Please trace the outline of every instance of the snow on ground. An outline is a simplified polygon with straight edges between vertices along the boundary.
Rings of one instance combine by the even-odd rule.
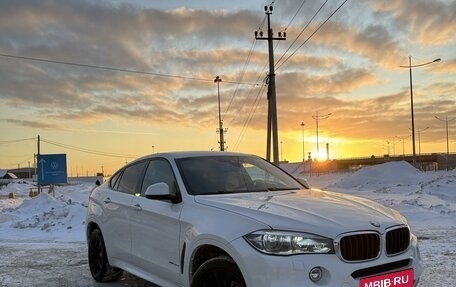
[[[452,286],[456,280],[456,207],[456,171],[420,172],[405,162],[392,162],[364,168],[354,173],[338,173],[307,177],[311,186],[336,192],[347,193],[368,198],[387,206],[398,210],[408,219],[413,232],[418,236],[424,263],[427,268],[422,277],[422,286]],[[41,250],[54,248],[63,254],[63,249],[70,253],[82,249],[78,261],[84,270],[88,270],[87,263],[84,258],[86,253],[84,228],[88,195],[95,185],[87,183],[74,183],[63,186],[55,186],[55,196],[46,192],[32,198],[28,198],[29,190],[35,185],[31,182],[16,181],[0,189],[0,258],[10,258],[5,264],[0,261],[0,286],[20,286],[24,281],[19,279],[15,263],[24,260],[32,260],[31,265],[40,261],[27,253],[9,252],[12,243],[16,249],[21,245],[25,249]],[[92,282],[89,272],[83,273],[86,282]],[[11,192],[15,194],[15,199],[8,199],[7,195]],[[96,286],[89,283],[82,283],[77,286]],[[5,285],[1,282],[9,282]]]
[[[340,174],[326,175],[307,178],[310,184],[326,190],[352,194],[370,199],[401,212],[408,220],[412,228],[437,228],[456,227],[456,170],[451,171],[423,172],[419,171],[406,162],[390,162],[381,165],[366,167],[352,174]]]
[[[85,241],[84,232],[86,209],[90,191],[94,188],[94,184],[84,183],[79,183],[62,186],[56,186],[54,190],[55,198],[52,193],[43,192],[32,198],[28,197],[30,187],[35,187],[32,183],[24,182],[13,182],[0,190],[0,194],[4,195],[13,192],[16,198],[12,199],[0,199],[0,241],[53,241],[64,242]]]

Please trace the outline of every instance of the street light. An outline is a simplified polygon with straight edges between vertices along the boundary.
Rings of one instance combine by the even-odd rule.
[[[283,143],[284,142],[280,141],[280,148],[281,152],[280,150],[281,155],[281,159],[283,163]]]
[[[421,157],[421,151],[420,140],[420,136],[421,132],[425,131],[425,130],[429,129],[429,126],[423,129],[418,129],[418,133],[419,149],[419,157]]]
[[[419,157],[420,166],[421,168],[421,146],[420,141],[421,143],[420,136],[421,132],[425,131],[425,130],[429,129],[429,126],[423,129],[418,129],[418,134],[419,150],[419,154],[418,159]]]
[[[430,64],[441,61],[440,57],[432,61],[420,64],[414,65],[412,65],[411,60],[411,56],[409,56],[409,65],[406,66],[404,65],[399,66],[402,68],[409,68],[410,82],[410,87],[411,107],[411,113],[412,133],[412,137],[413,157],[413,164],[415,165],[416,161],[416,157],[415,138],[414,115],[413,96],[412,75],[412,68],[424,66]]]
[[[302,131],[302,150],[303,158],[303,162],[305,162],[305,146],[304,131],[304,127],[305,125],[302,121],[301,125]]]
[[[329,113],[325,115],[318,115],[318,111],[317,111],[315,116],[312,116],[312,118],[316,120],[316,127],[317,145],[317,156],[319,156],[319,130],[318,121],[324,119],[328,119],[332,114],[333,113]]]
[[[396,138],[401,139],[403,144],[403,159],[405,159],[405,145],[404,143],[405,139],[410,137],[412,135],[407,135],[409,136],[401,136],[403,137],[396,136]]]
[[[456,119],[456,118],[450,119],[449,120],[447,115],[445,119],[442,119],[437,116],[435,116],[435,118],[443,122],[445,122],[446,126],[446,136],[447,154],[447,164],[446,168],[447,172],[449,168],[449,134],[448,123]]]

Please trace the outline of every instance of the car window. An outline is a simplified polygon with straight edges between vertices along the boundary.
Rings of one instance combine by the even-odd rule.
[[[195,195],[206,194],[214,194],[242,192],[284,190],[299,189],[304,188],[296,180],[275,166],[260,158],[249,156],[207,156],[203,157],[184,158],[176,160],[180,171],[189,194]]]
[[[135,194],[140,192],[140,177],[141,179],[147,162],[143,161],[138,163],[126,167],[123,172],[118,186],[118,190],[126,193]]]
[[[147,188],[151,185],[156,183],[163,182],[169,186],[171,194],[175,194],[177,193],[175,177],[170,164],[166,159],[152,159],[149,164],[146,170],[143,181],[142,186],[141,194],[144,194]]]
[[[122,171],[118,171],[117,173],[112,176],[109,183],[110,183],[110,187],[114,189],[118,189],[119,180],[120,176],[122,173]]]

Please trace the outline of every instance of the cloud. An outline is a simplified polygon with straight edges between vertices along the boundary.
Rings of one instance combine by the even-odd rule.
[[[384,26],[376,25],[370,25],[364,28],[358,28],[347,26],[343,24],[327,23],[324,28],[312,41],[313,45],[322,45],[345,53],[349,53],[369,59],[371,63],[387,68],[397,67],[397,61],[405,54],[400,44],[390,33]]]
[[[163,10],[96,1],[24,1],[0,1],[0,53],[158,73],[164,76],[143,75],[0,57],[0,102],[4,108],[31,107],[33,111],[26,121],[10,120],[2,122],[23,126],[60,129],[68,123],[94,123],[106,120],[147,123],[151,125],[217,128],[217,90],[213,80],[218,74],[222,79],[220,86],[224,123],[232,130],[238,131],[244,127],[257,131],[265,131],[267,114],[267,96],[263,85],[268,69],[267,41],[254,41],[253,31],[258,28],[264,16],[263,11],[236,10],[232,11],[179,8]],[[387,88],[383,84],[395,81],[389,72],[396,71],[407,53],[408,38],[415,37],[418,44],[441,45],[454,41],[454,19],[449,17],[454,8],[452,1],[351,1],[283,65],[276,72],[280,129],[293,131],[304,121],[312,128],[315,111],[333,114],[325,123],[335,134],[343,132],[345,136],[384,138],[407,132],[410,118],[408,91],[400,87]],[[438,80],[421,87],[416,101],[417,121],[433,120],[431,111],[453,112],[455,107],[453,74],[456,69],[456,59],[443,59],[441,63],[427,67]],[[314,0],[308,2],[287,31],[288,39],[275,46],[275,61],[280,58],[319,6]],[[299,3],[289,0],[277,2],[273,17],[274,31],[284,28]],[[303,36],[298,45],[333,11],[337,3],[331,2]],[[50,120],[51,124],[43,124],[43,118]],[[407,6],[412,8],[408,16]],[[428,37],[435,30],[435,35]]]
[[[370,0],[371,7],[376,11],[388,13],[401,25],[407,28],[410,34],[418,43],[428,45],[442,45],[450,43],[453,39],[456,28],[456,19],[455,15],[456,7],[456,2],[452,1],[406,0],[402,1]]]
[[[454,59],[442,59],[442,61],[436,65],[429,66],[429,69],[434,72],[439,73],[446,73],[444,74],[452,73],[456,73],[456,59],[452,58]]]
[[[62,128],[58,125],[50,123],[46,123],[42,121],[32,121],[26,120],[8,119],[2,119],[2,121],[13,124],[19,126],[35,128],[48,129],[59,129]]]
[[[285,95],[290,98],[290,102],[293,102],[299,99],[311,97],[321,98],[329,96],[334,96],[348,93],[358,88],[371,85],[377,83],[379,81],[372,71],[364,69],[351,69],[335,72],[337,73],[326,75],[321,75],[298,73],[284,73],[277,82],[280,87],[280,93]]]

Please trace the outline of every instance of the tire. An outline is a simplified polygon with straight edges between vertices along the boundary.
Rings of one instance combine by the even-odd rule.
[[[211,259],[203,263],[197,270],[192,278],[191,287],[246,287],[246,285],[241,272],[233,260],[225,256],[220,256]]]
[[[123,272],[121,269],[115,268],[110,266],[109,264],[105,246],[102,234],[99,229],[94,229],[90,235],[88,245],[88,258],[90,271],[92,276],[96,281],[101,282],[108,282],[117,280],[121,276]]]

